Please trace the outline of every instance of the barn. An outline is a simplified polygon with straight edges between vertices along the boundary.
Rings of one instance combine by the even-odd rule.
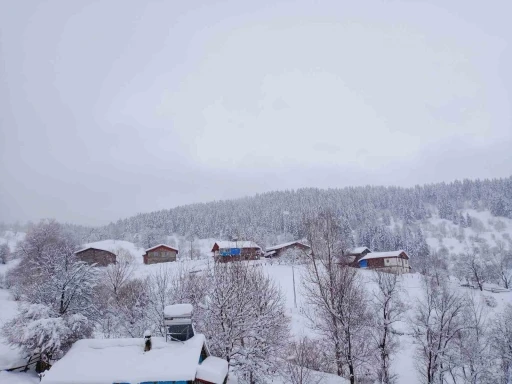
[[[372,251],[369,248],[364,246],[360,246],[352,249],[345,254],[345,258],[344,262],[353,267],[359,267],[359,260],[366,255]]]
[[[378,252],[370,252],[360,259],[358,263],[360,268],[363,268],[379,270],[386,272],[390,272],[402,274],[403,273],[410,273],[409,257],[404,250],[396,250],[398,251]]]
[[[161,244],[154,246],[145,250],[145,254],[143,256],[143,260],[144,264],[152,264],[168,262],[175,262],[177,258],[177,255],[179,251],[175,248],[171,246],[164,244]]]
[[[216,261],[226,262],[240,260],[253,260],[258,259],[263,255],[262,248],[252,241],[219,241],[214,243],[211,251]]]
[[[106,266],[112,264],[116,262],[116,254],[110,249],[104,248],[99,246],[95,247],[90,246],[79,250],[74,253],[80,260],[85,262],[89,264],[95,264],[98,266]]]
[[[269,247],[267,247],[265,253],[264,257],[271,258],[278,257],[285,253],[285,252],[290,250],[294,250],[306,253],[310,253],[310,247],[299,240],[291,242],[280,244]]]

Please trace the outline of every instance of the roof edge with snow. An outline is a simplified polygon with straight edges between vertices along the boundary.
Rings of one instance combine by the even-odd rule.
[[[398,257],[403,253],[408,257],[407,253],[403,250],[398,250],[396,251],[376,252],[369,253],[359,260],[359,261],[364,260],[381,258],[385,258]]]
[[[146,253],[150,251],[159,247],[165,247],[174,250],[178,252],[179,250],[176,248],[172,246],[165,244],[159,244],[144,250]]]
[[[309,248],[309,246],[302,241],[300,240],[296,240],[298,241],[294,241],[276,245],[266,248],[266,252],[276,250],[290,246],[296,244],[298,244]]]

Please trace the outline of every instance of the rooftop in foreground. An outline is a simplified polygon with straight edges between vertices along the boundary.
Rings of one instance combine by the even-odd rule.
[[[87,339],[76,342],[68,353],[50,369],[42,380],[42,384],[98,384],[156,382],[161,381],[194,381],[199,365],[199,358],[205,341],[204,336],[199,334],[184,342],[166,342],[164,338],[152,337],[152,349],[144,353],[144,339],[140,338],[130,339]]]

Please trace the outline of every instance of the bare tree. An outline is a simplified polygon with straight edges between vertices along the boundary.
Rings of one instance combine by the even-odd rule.
[[[449,271],[448,264],[446,260],[448,252],[444,252],[433,250],[422,257],[417,260],[415,266],[418,268],[419,272],[426,276],[430,276],[433,277],[435,282],[440,285],[442,281],[448,279]]]
[[[149,315],[147,308],[149,302],[148,285],[148,279],[131,279],[122,286],[118,292],[114,307],[115,308],[114,315],[117,317],[118,331],[121,336],[136,337],[142,337],[145,331],[150,328],[153,324]]]
[[[486,309],[479,297],[475,295],[471,295],[466,298],[466,304],[462,312],[464,328],[460,330],[457,336],[456,341],[459,350],[454,360],[455,365],[459,365],[460,375],[465,383],[470,384],[492,384],[494,380],[491,374],[489,360],[489,345],[487,331],[487,324]],[[455,376],[452,369],[450,373],[455,382]]]
[[[491,323],[490,338],[491,352],[493,357],[497,364],[495,366],[495,382],[498,384],[508,384],[512,383],[512,305],[508,304],[502,313],[497,316]]]
[[[377,371],[377,375],[380,383],[385,384],[391,384],[396,382],[396,375],[391,372],[390,364],[393,354],[396,353],[398,346],[398,338],[394,328],[395,324],[401,320],[406,309],[400,298],[400,289],[398,275],[389,273],[376,272],[373,278],[373,281],[377,288],[374,294],[373,307],[376,313],[374,326],[372,328],[372,334],[378,350],[379,367]]]
[[[117,248],[114,252],[116,256],[116,262],[106,267],[104,271],[104,278],[105,284],[109,289],[114,297],[117,297],[119,291],[129,280],[132,275],[135,268],[134,261],[134,256],[129,251],[122,248]]]
[[[0,244],[0,264],[6,264],[7,262],[10,258],[10,250],[9,246],[5,243],[4,244]]]
[[[308,264],[303,279],[303,285],[304,297],[308,307],[305,314],[309,321],[312,328],[321,334],[324,342],[328,344],[332,352],[332,360],[337,376],[348,376],[352,384],[356,382],[359,376],[367,375],[370,349],[368,340],[371,321],[371,314],[368,299],[359,276],[357,270],[340,263],[343,259],[345,245],[342,238],[339,223],[332,213],[327,212],[305,222],[308,241],[311,247]]]
[[[205,325],[205,332],[208,338],[211,351],[216,355],[225,358],[238,376],[240,382],[253,383],[262,382],[265,376],[279,369],[278,358],[281,354],[282,349],[288,341],[288,326],[289,320],[285,314],[284,298],[278,286],[255,265],[242,261],[226,263],[215,263],[210,290],[206,304]]]
[[[164,314],[164,310],[167,305],[182,303],[191,303],[194,307],[194,321],[201,330],[204,317],[205,298],[208,292],[209,283],[209,279],[207,275],[201,272],[194,271],[183,265],[172,269],[167,265],[163,264],[149,276],[148,292],[149,290],[149,300],[147,310],[158,333],[165,336]]]
[[[286,355],[282,374],[286,381],[292,384],[318,384],[321,382],[321,378],[316,377],[314,371],[318,371],[320,365],[318,361],[320,355],[315,352],[318,343],[306,337],[301,337],[298,341],[292,342],[286,350]]]
[[[504,241],[498,240],[496,243],[496,247],[493,248],[491,257],[492,273],[498,281],[503,284],[504,287],[508,289],[512,287],[512,250],[507,249]]]
[[[446,284],[438,285],[427,277],[423,283],[423,297],[417,305],[413,319],[411,320],[413,336],[417,345],[417,367],[424,383],[444,383],[444,377],[451,367],[450,360],[455,349],[456,338],[465,327],[463,320],[463,313],[465,305],[465,299],[457,293],[450,291]]]
[[[492,275],[491,266],[482,256],[478,248],[474,246],[467,249],[465,253],[460,254],[457,260],[457,264],[455,270],[459,278],[466,280],[468,284],[476,284],[479,290],[483,292],[483,284],[489,281]]]

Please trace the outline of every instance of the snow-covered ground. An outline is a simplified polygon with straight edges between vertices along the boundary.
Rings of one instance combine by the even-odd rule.
[[[505,239],[512,234],[512,219],[496,218],[486,211],[482,212],[467,210],[470,216],[478,221],[476,228],[464,228],[462,238],[460,228],[447,220],[433,218],[421,224],[429,245],[435,249],[446,247],[450,253],[464,252],[465,245],[475,238],[485,239],[492,247],[497,239]],[[307,323],[300,311],[304,304],[301,286],[303,268],[272,263],[267,260],[254,261],[279,284],[286,298],[287,311],[291,320],[291,328],[294,335],[307,334],[311,332],[307,327]],[[210,251],[215,239],[202,239],[195,242],[194,247],[198,248],[203,259],[195,260],[186,260],[186,249],[181,249],[179,261],[173,263],[145,265],[141,262],[144,250],[127,241],[111,240],[88,244],[86,246],[99,246],[115,249],[119,247],[129,250],[135,256],[136,276],[145,276],[163,267],[175,269],[185,266],[193,270],[205,270],[213,267]],[[400,349],[393,362],[394,371],[399,375],[398,384],[414,384],[420,382],[416,374],[414,353],[415,347],[410,336],[404,334],[400,339]],[[407,320],[411,315],[412,308],[421,296],[421,281],[418,273],[401,276],[402,300],[411,307],[401,325],[402,331],[407,332]],[[483,300],[485,296],[493,296],[498,304],[495,308],[488,307],[488,315],[491,316],[502,311],[505,305],[512,302],[512,292],[494,293],[487,291],[482,292],[462,287],[453,279],[450,283],[455,291],[475,295]],[[0,288],[0,326],[16,314],[16,304],[7,290]],[[8,346],[0,339],[0,370],[18,364],[21,357],[18,352]],[[37,377],[30,374],[0,372],[0,383],[28,384],[37,382]],[[13,250],[17,240],[23,239],[23,234],[11,234],[0,238],[0,243],[7,241]],[[343,384],[344,380],[327,375],[322,382],[332,384]],[[372,272],[361,270],[362,276],[369,286]],[[6,266],[0,265],[0,274],[15,265],[16,261],[12,261]],[[296,305],[295,307],[293,277],[295,273]]]
[[[462,253],[473,242],[486,241],[489,246],[495,246],[496,241],[509,241],[512,237],[512,219],[492,216],[489,211],[477,211],[472,209],[468,209],[461,212],[464,216],[469,215],[473,222],[473,228],[463,228],[448,220],[435,217],[429,219],[421,225],[428,244],[431,248],[436,249],[446,248],[450,254],[455,254]]]

